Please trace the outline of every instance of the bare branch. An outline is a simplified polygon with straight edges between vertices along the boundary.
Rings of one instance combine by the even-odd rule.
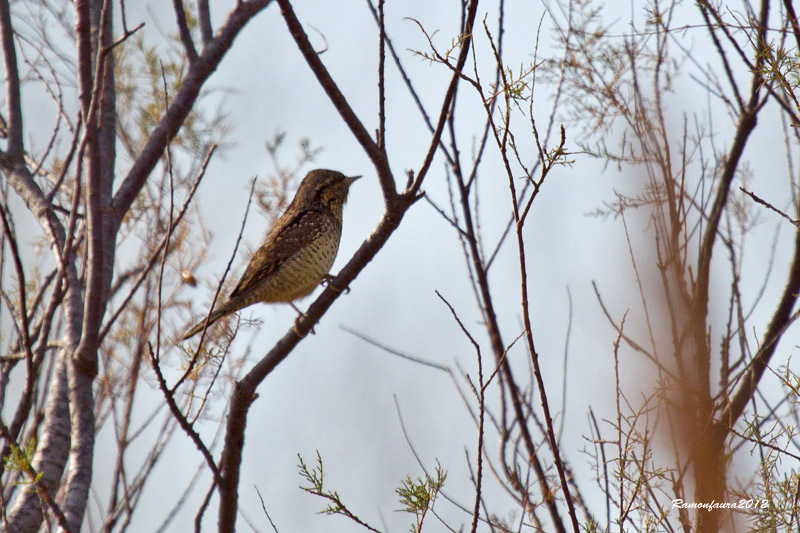
[[[311,44],[306,33],[296,16],[289,0],[277,0],[282,14],[290,33],[311,70],[346,124],[364,151],[369,157],[376,169],[383,193],[386,205],[390,206],[396,203],[396,191],[385,151],[371,137],[343,95]]]
[[[196,101],[204,84],[215,70],[244,26],[269,4],[272,0],[253,0],[246,2],[239,2],[231,12],[214,39],[208,43],[196,62],[192,64],[177,93],[161,120],[151,134],[143,149],[117,191],[112,203],[117,226],[121,223],[123,217],[130,207],[166,148],[166,144],[177,134]]]
[[[183,45],[187,57],[190,63],[195,63],[199,57],[193,41],[188,25],[182,0],[173,0],[173,7],[175,12],[177,25],[178,25],[180,39]]]
[[[206,46],[213,40],[213,31],[210,19],[210,12],[208,0],[197,0],[197,9],[201,36],[204,46]]]
[[[2,46],[4,69],[6,80],[6,103],[8,110],[7,124],[4,129],[8,138],[7,153],[0,153],[4,158],[8,156],[8,162],[3,161],[3,165],[7,167],[21,164],[24,152],[22,110],[19,75],[13,29],[11,20],[9,0],[1,0],[0,5],[0,42]]]

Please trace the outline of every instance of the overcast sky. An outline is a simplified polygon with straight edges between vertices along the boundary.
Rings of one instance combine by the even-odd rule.
[[[490,353],[455,231],[425,200],[416,204],[391,240],[294,352],[264,381],[249,415],[240,488],[240,509],[260,531],[270,531],[255,486],[280,532],[363,531],[347,519],[316,514],[327,503],[298,489],[297,453],[311,464],[318,449],[326,465],[326,481],[364,521],[391,532],[407,531],[413,517],[400,512],[395,489],[403,478],[423,475],[411,447],[430,472],[438,461],[448,472],[444,493],[469,508],[474,494],[465,453],[474,464],[478,434],[449,374],[390,355],[341,329],[349,327],[396,349],[439,364],[476,373],[475,353],[435,291],[444,295],[485,350]],[[620,171],[584,154],[575,154],[572,167],[556,167],[534,205],[526,235],[533,330],[558,427],[564,417],[563,451],[589,497],[595,492],[582,435],[589,435],[588,406],[601,418],[613,415],[614,387],[612,345],[616,335],[602,314],[591,284],[595,280],[616,319],[630,309],[629,324],[642,327],[641,307],[621,220],[587,215],[615,199],[615,190],[631,194],[641,191],[645,176]],[[223,272],[239,230],[252,177],[266,178],[274,171],[264,145],[278,130],[286,133],[286,144],[279,155],[288,167],[297,156],[296,144],[304,137],[323,151],[302,169],[327,168],[365,177],[353,186],[344,215],[344,229],[335,274],[373,230],[382,213],[382,195],[371,164],[314,79],[288,33],[276,5],[271,5],[247,26],[210,81],[205,110],[223,109],[231,126],[224,149],[214,157],[199,192],[198,205],[213,236],[209,262],[195,273],[200,283],[192,290],[196,314],[204,313],[212,295],[208,289]],[[328,47],[321,58],[370,132],[377,127],[377,30],[365,1],[297,2],[296,11],[316,48]],[[425,105],[435,115],[451,73],[414,55],[412,50],[427,50],[427,42],[412,16],[445,48],[458,33],[459,1],[388,1],[387,30]],[[387,143],[392,170],[399,179],[420,167],[431,137],[392,65],[387,66]],[[131,530],[150,531],[159,526],[203,460],[182,433],[172,441],[151,482],[164,488],[146,491]],[[505,60],[514,69],[530,64],[540,19],[540,58],[556,51],[551,21],[542,2],[508,1]],[[513,240],[507,241],[490,273],[505,342],[509,342],[522,331],[519,303],[519,269]],[[510,216],[507,180],[493,150],[480,175],[481,227],[490,250]],[[265,321],[261,331],[243,329],[237,342],[251,347],[250,360],[261,358],[292,325],[296,315],[288,305],[256,305],[242,313]],[[175,32],[169,2],[128,2],[128,26],[145,21],[147,32]],[[707,94],[688,75],[680,79],[668,105],[676,126],[706,105]],[[468,151],[482,130],[484,117],[468,87],[462,84],[458,123],[461,146]],[[766,176],[787,174],[780,161],[759,161],[752,174],[766,196],[774,192],[783,207],[786,178],[770,181]],[[444,167],[438,156],[422,188],[437,205],[450,209]],[[186,531],[209,485],[210,476],[206,472],[168,531]],[[752,247],[754,258],[767,257],[777,219],[764,215]],[[603,17],[625,32],[634,2],[605,2]],[[633,388],[648,382],[648,366],[628,352],[622,375]],[[265,215],[252,210],[244,234],[246,245],[255,249],[268,228]],[[520,512],[490,479],[487,491],[497,514],[509,517]],[[535,116],[545,122],[552,105],[552,88],[543,83],[536,88]],[[631,213],[628,226],[635,246],[649,237],[646,213]],[[747,155],[776,146],[781,134],[763,126]],[[210,439],[224,416],[224,402],[217,403],[202,426],[203,435]],[[469,523],[469,515],[443,499],[436,509],[454,524]],[[729,145],[730,120],[717,108],[713,114],[723,149]],[[775,281],[768,286],[765,300],[781,288],[786,256],[779,245]],[[528,357],[521,344],[508,354],[521,376],[527,373]],[[496,29],[495,3],[480,5],[478,19]],[[99,452],[95,474],[99,488],[112,471]],[[567,148],[576,150],[583,132],[567,123]],[[211,2],[215,28],[232,2]],[[685,46],[707,37],[702,28],[679,36]],[[209,531],[216,527],[216,497],[204,521]],[[485,39],[480,41],[483,72],[491,71]],[[139,408],[157,405],[161,396],[154,388]],[[175,333],[189,324],[189,316],[174,316]],[[744,266],[755,274],[765,265],[757,259]],[[769,317],[754,317],[758,332]],[[696,50],[695,59],[702,64],[704,50]],[[299,303],[302,310],[313,300],[313,296]],[[429,531],[443,530],[432,522]],[[694,65],[684,60],[688,74]]]

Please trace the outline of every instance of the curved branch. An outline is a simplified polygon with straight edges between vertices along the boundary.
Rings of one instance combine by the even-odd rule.
[[[374,232],[365,240],[351,259],[310,307],[305,314],[244,377],[234,385],[220,466],[222,482],[219,488],[220,502],[218,529],[221,533],[234,532],[238,503],[238,487],[247,416],[250,406],[256,397],[256,388],[291,352],[327,311],[345,288],[353,281],[382,248],[397,228],[408,210],[420,197],[416,192],[426,174],[439,143],[449,108],[454,98],[463,67],[467,60],[478,0],[470,0],[464,39],[454,74],[445,94],[438,125],[430,144],[422,168],[406,192],[400,195],[394,194],[394,181],[389,170],[388,161],[369,135],[364,136],[366,131],[338,90],[316,54],[307,54],[308,50],[313,51],[287,0],[278,0],[288,25],[294,27],[293,34],[311,67],[331,99],[342,97],[337,109],[347,123],[368,152],[377,168],[387,206],[384,213]]]
[[[202,87],[216,69],[243,27],[257,14],[269,4],[272,0],[254,0],[247,2],[239,2],[230,14],[214,39],[210,41],[196,62],[192,64],[177,93],[161,120],[152,132],[142,151],[123,181],[112,202],[113,214],[117,226],[121,224],[122,218],[128,210],[146,182],[153,169],[160,159],[169,141],[175,137],[194,105]]]
[[[385,151],[372,138],[343,95],[311,44],[289,1],[290,0],[277,0],[288,29],[310,68],[316,77],[320,85],[374,165],[377,171],[386,204],[390,204],[396,195],[395,184],[390,171]]]

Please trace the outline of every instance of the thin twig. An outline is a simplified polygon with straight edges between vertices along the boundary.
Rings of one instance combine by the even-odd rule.
[[[794,219],[789,216],[784,212],[758,196],[754,193],[740,186],[739,190],[744,193],[751,197],[755,202],[762,205],[776,213],[788,221],[796,227],[800,228],[800,220]]]

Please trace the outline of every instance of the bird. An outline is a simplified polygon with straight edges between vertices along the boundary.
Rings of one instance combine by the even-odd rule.
[[[289,206],[273,225],[260,246],[251,257],[241,278],[226,300],[188,331],[181,340],[187,340],[223,317],[259,302],[268,303],[290,303],[311,293],[321,282],[327,278],[338,251],[342,230],[343,207],[347,199],[350,185],[362,176],[348,177],[337,171],[325,169],[317,169],[309,172],[302,181]]]

